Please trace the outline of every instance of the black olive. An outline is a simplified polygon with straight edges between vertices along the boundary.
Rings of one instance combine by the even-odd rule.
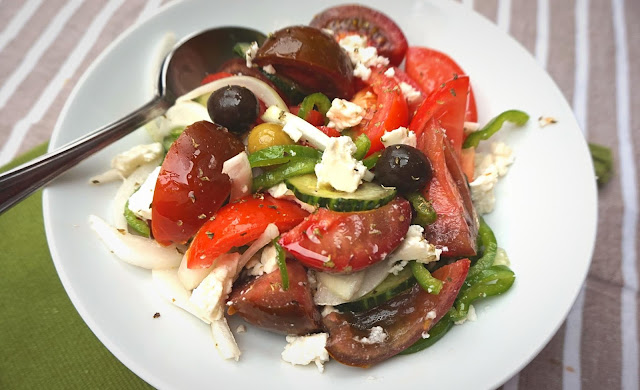
[[[212,120],[216,123],[225,127],[233,133],[241,134],[247,131],[256,120],[259,114],[259,104],[255,95],[247,88],[235,85],[232,85],[219,89],[212,93],[208,100],[207,105],[208,112]]]
[[[420,150],[408,145],[399,144],[389,146],[384,150],[377,163],[375,169],[375,175],[378,182],[384,186],[395,187],[402,193],[408,193],[422,190],[432,177],[432,167],[430,162],[426,156]]]

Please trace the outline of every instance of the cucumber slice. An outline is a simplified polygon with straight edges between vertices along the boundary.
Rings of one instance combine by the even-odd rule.
[[[346,303],[336,306],[337,310],[341,311],[345,310],[355,312],[365,311],[383,303],[400,293],[413,286],[416,282],[409,267],[406,267],[396,275],[390,274],[376,287],[371,291],[356,301]]]
[[[365,182],[353,193],[344,192],[325,187],[317,189],[317,177],[313,174],[308,174],[287,179],[285,182],[288,188],[293,191],[296,197],[303,202],[320,207],[325,207],[334,211],[344,212],[357,211],[364,211],[374,209],[383,206],[395,198],[397,191],[393,188],[386,188],[374,183]]]

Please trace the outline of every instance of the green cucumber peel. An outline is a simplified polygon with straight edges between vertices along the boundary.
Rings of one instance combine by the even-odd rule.
[[[234,45],[232,51],[234,54],[242,58],[245,58],[247,52],[250,48],[251,47],[251,43],[247,42],[239,42]]]
[[[515,110],[509,110],[500,114],[491,120],[482,129],[469,134],[463,144],[463,148],[477,147],[480,141],[489,139],[493,135],[501,129],[505,121],[508,121],[518,126],[524,125],[529,119],[529,115],[523,111]]]
[[[253,188],[254,192],[260,191],[260,190],[271,187],[283,181],[288,178],[301,175],[315,172],[315,166],[318,161],[317,159],[309,158],[301,158],[281,165],[269,171],[264,172],[253,179]]]
[[[319,160],[321,159],[322,153],[318,150],[310,147],[298,145],[275,145],[255,152],[249,155],[248,159],[252,168],[277,165],[301,159],[308,158]]]

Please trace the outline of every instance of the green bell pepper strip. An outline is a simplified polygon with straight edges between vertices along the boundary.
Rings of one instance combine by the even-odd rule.
[[[589,148],[594,166],[595,173],[598,185],[603,186],[610,180],[613,175],[613,157],[611,149],[605,146],[592,143],[588,143]]]
[[[482,255],[472,267],[470,267],[467,277],[467,280],[469,280],[484,270],[492,266],[496,256],[498,247],[496,238],[492,230],[486,223],[482,217],[479,217],[479,223],[478,236],[484,247],[484,251]]]
[[[457,321],[466,318],[470,305],[478,299],[502,294],[510,289],[515,280],[515,274],[507,267],[503,265],[496,265],[484,270],[465,282],[465,286],[459,294],[454,304],[454,309],[450,313],[452,320]]]
[[[517,110],[509,110],[500,114],[494,118],[486,125],[482,129],[469,134],[463,144],[463,148],[477,147],[480,141],[489,139],[495,133],[500,130],[505,121],[508,121],[520,126],[524,125],[529,119],[529,115],[524,112]]]
[[[247,42],[239,42],[234,45],[232,49],[232,52],[238,56],[242,58],[246,58],[246,53],[249,49],[251,47],[251,43]]]
[[[412,345],[403,351],[398,354],[405,355],[415,353],[423,350],[431,346],[441,339],[453,326],[454,324],[448,314],[442,318],[428,331],[429,337],[420,339]]]
[[[323,94],[318,92],[319,93],[314,93],[305,97],[301,104],[297,115],[301,118],[306,120],[308,114],[316,107],[319,112],[323,115],[325,125],[328,121],[326,115],[331,107],[331,103],[327,96]]]
[[[279,237],[276,237],[272,242],[276,250],[277,258],[277,263],[280,271],[283,290],[288,290],[289,286],[289,281],[288,272],[286,264],[286,258],[284,250],[278,243]]]
[[[354,159],[361,160],[366,156],[371,146],[371,142],[367,135],[363,133],[354,140],[356,147],[356,151],[353,155]]]
[[[254,192],[258,191],[262,189],[271,187],[283,181],[288,178],[310,173],[314,173],[315,167],[319,160],[311,158],[302,158],[283,164],[272,170],[263,173],[253,179],[253,188]]]
[[[410,261],[409,264],[414,277],[418,283],[423,289],[429,293],[434,295],[438,295],[441,290],[443,286],[443,282],[440,280],[432,276],[430,272],[425,268],[423,264],[416,261]]]
[[[303,158],[321,159],[322,153],[318,150],[310,147],[298,145],[274,145],[260,150],[253,153],[248,156],[249,161],[252,168],[269,166],[282,164],[291,161]]]
[[[363,159],[362,161],[366,168],[370,169],[374,168],[378,161],[382,153],[382,151],[378,151]]]
[[[145,221],[140,220],[128,207],[129,201],[125,202],[124,212],[124,216],[127,223],[134,231],[145,237],[150,238],[150,229],[148,225]]]
[[[431,202],[426,200],[423,196],[418,193],[411,193],[406,195],[407,200],[411,203],[416,212],[416,214],[413,219],[412,223],[417,224],[424,227],[435,222],[437,218],[437,214],[432,205]]]
[[[182,133],[185,129],[186,128],[182,126],[180,127],[176,127],[170,130],[169,134],[163,139],[162,144],[165,150],[165,152],[168,152],[171,146],[177,139]]]

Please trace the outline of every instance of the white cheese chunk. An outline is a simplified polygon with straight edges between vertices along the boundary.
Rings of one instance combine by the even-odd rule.
[[[347,53],[354,67],[354,76],[359,77],[366,81],[371,73],[366,74],[362,72],[362,68],[383,67],[389,65],[389,59],[378,55],[377,50],[374,46],[367,46],[367,37],[355,34],[352,34],[340,39],[339,44]],[[362,78],[363,75],[367,78]]]
[[[466,322],[466,321],[470,321],[472,322],[477,320],[477,316],[474,305],[469,305],[469,308],[466,317],[465,317],[460,320],[454,322],[455,325],[460,325]]]
[[[491,153],[476,153],[474,179],[469,185],[470,185],[472,199],[477,212],[480,214],[486,214],[492,212],[495,206],[495,196],[494,189],[500,177],[506,175],[508,168],[514,161],[514,157],[511,148],[501,142],[491,144]]]
[[[407,102],[412,103],[421,97],[421,93],[409,84],[403,81],[399,83],[399,86]]]
[[[396,274],[402,270],[410,260],[414,260],[418,262],[426,264],[435,261],[439,260],[442,250],[429,243],[423,236],[424,228],[419,225],[411,225],[407,233],[399,247],[390,254],[389,261],[395,264],[388,272]]]
[[[324,133],[308,122],[301,118],[276,106],[270,106],[265,112],[262,117],[265,122],[282,124],[283,130],[293,141],[297,142],[300,140],[306,141],[314,147],[320,150],[324,150],[330,138]]]
[[[334,294],[345,301],[348,301],[353,298],[360,288],[363,283],[365,274],[364,272],[356,272],[349,274],[335,274],[323,272],[317,272],[316,276],[318,284],[318,288],[327,288]]]
[[[258,45],[255,41],[250,44],[250,45],[248,49],[246,50],[245,55],[246,65],[249,69],[253,66],[252,61],[255,57],[257,53],[258,49]]]
[[[200,317],[197,311],[190,302],[189,299],[191,291],[184,288],[178,277],[176,269],[161,270],[152,270],[152,283],[154,288],[159,295],[168,301],[195,316],[199,318],[209,325],[210,321],[206,318]]]
[[[332,104],[326,115],[329,120],[328,127],[334,127],[339,131],[356,126],[362,121],[364,113],[364,109],[359,105],[343,99],[336,98],[332,100]]]
[[[359,336],[354,337],[354,340],[363,344],[379,344],[383,342],[387,339],[388,335],[381,326],[376,326],[369,329],[369,337],[357,337]]]
[[[277,253],[274,245],[267,245],[262,251],[260,256],[253,256],[249,262],[247,263],[245,267],[248,271],[248,275],[255,276],[259,276],[264,274],[268,274],[278,269],[277,257]]]
[[[243,151],[223,163],[222,173],[228,175],[231,182],[230,201],[231,202],[250,194],[253,176],[247,153]]]
[[[157,159],[163,155],[164,151],[162,144],[158,142],[150,144],[138,145],[126,151],[115,156],[111,162],[111,167],[119,171],[122,176],[126,177],[139,167],[139,166]]]
[[[499,247],[496,254],[494,261],[494,265],[501,265],[510,266],[511,264],[510,260],[505,250],[504,249]]]
[[[211,329],[216,348],[220,354],[225,359],[233,359],[238,362],[241,352],[229,327],[225,317],[219,319],[211,322]]]
[[[146,220],[151,220],[152,216],[152,203],[156,184],[161,168],[159,165],[154,171],[152,171],[142,185],[129,199],[128,208],[137,216]]]
[[[307,365],[314,362],[320,372],[324,372],[324,363],[329,361],[329,355],[325,347],[328,337],[328,333],[318,333],[305,336],[298,336],[290,335],[286,336],[287,345],[281,355],[283,360],[294,365]]]
[[[401,144],[410,145],[408,146],[416,147],[417,141],[415,132],[411,131],[404,127],[400,127],[394,130],[385,132],[381,137],[380,140],[386,148],[392,145]]]
[[[224,305],[228,295],[231,292],[232,284],[235,279],[238,262],[241,254],[235,253],[222,255],[216,259],[215,265],[211,272],[193,291],[189,301],[196,309],[199,316],[207,319],[212,322],[224,318]]]
[[[384,75],[390,78],[396,77],[395,76],[395,68],[393,67],[389,67],[384,73]]]
[[[342,136],[330,139],[324,152],[320,163],[316,164],[315,171],[318,181],[318,186],[329,185],[337,190],[351,193],[356,191],[367,171],[366,167],[359,161],[352,157],[357,148],[349,136]]]
[[[358,62],[354,67],[353,75],[363,80],[364,81],[368,81],[372,71],[371,68],[365,67],[362,63]]]
[[[267,65],[262,68],[264,72],[266,72],[268,74],[276,74],[276,71],[272,64],[268,64],[270,65]]]
[[[291,190],[289,190],[284,182],[282,182],[266,190],[268,193],[275,198],[281,199],[285,199],[293,201],[299,205],[302,209],[308,212],[312,213],[316,211],[317,207],[307,203],[303,202],[297,198]]]

